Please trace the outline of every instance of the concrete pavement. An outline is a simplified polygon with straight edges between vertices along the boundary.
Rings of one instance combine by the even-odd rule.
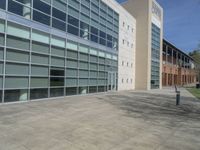
[[[7,105],[0,105],[0,150],[170,150],[200,150],[200,101],[197,100],[184,89],[181,89],[182,99],[180,107],[175,106],[175,94],[173,89],[168,89],[148,91],[132,91],[109,93],[103,93],[95,95],[69,97],[52,100],[47,100],[35,102]]]

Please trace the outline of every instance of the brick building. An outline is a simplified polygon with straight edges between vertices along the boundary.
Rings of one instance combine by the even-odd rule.
[[[163,65],[162,82],[163,86],[170,86],[177,85],[181,86],[196,83],[196,73],[194,63],[192,58],[188,55],[176,47],[172,44],[165,40],[163,40]]]

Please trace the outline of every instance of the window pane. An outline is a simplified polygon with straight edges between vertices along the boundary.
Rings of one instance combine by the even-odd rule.
[[[67,67],[72,68],[77,68],[78,64],[78,61],[74,60],[67,60],[66,65]]]
[[[4,66],[2,61],[1,63],[0,61],[0,74],[3,74],[3,66]]]
[[[31,75],[42,76],[48,76],[49,72],[47,71],[49,70],[48,67],[36,66],[32,66],[31,69]]]
[[[67,97],[69,95],[76,95],[77,93],[77,87],[68,87],[70,88],[66,88],[66,93]]]
[[[29,7],[23,6],[23,5],[16,2],[12,0],[8,0],[8,11],[12,12],[13,13],[24,17],[28,19],[30,19],[31,13],[31,11]]]
[[[0,77],[0,89],[4,88],[3,87],[3,79],[4,78]],[[0,96],[0,100],[1,102],[1,98]]]
[[[32,40],[44,43],[49,44],[49,35],[45,33],[39,31],[33,30],[32,35]]]
[[[68,23],[74,26],[79,27],[79,20],[69,15],[68,18]]]
[[[90,64],[90,69],[93,70],[98,70],[98,65],[96,64]]]
[[[66,71],[66,76],[69,77],[77,77],[78,73],[78,70],[76,69],[69,69],[69,67]]]
[[[15,37],[11,36],[7,36],[7,43],[6,43],[8,47],[19,48],[20,49],[29,50],[30,48],[30,41],[25,39]]]
[[[73,50],[78,50],[78,44],[74,42],[68,41],[67,44],[67,48]]]
[[[77,9],[79,9],[79,2],[76,0],[68,0],[68,4],[72,6]]]
[[[53,76],[65,76],[65,71],[60,69],[55,68],[51,68],[50,75]]]
[[[63,56],[64,58],[65,54],[65,49],[63,48],[56,47],[52,47],[51,50],[52,55],[56,55]]]
[[[8,63],[7,65],[6,63],[6,74],[10,74],[23,75],[28,75],[29,73],[29,66],[27,65],[22,65],[12,64]]]
[[[67,80],[66,78],[65,85],[65,86],[70,87],[78,86],[77,85],[77,79],[75,78],[70,79],[72,78],[68,78]]]
[[[32,45],[32,50],[33,52],[46,53],[48,54],[49,52],[49,45],[37,42],[34,42],[33,40]]]
[[[64,2],[63,0],[53,0],[53,6],[54,6],[59,9],[65,12],[67,10],[67,6]],[[65,2],[67,2],[66,0]]]
[[[48,96],[48,89],[31,89],[30,92],[30,98],[31,100],[36,99],[40,99],[49,97]]]
[[[53,27],[60,30],[65,31],[66,31],[66,24],[63,22],[59,20],[53,18],[52,21],[52,27]]]
[[[5,38],[4,34],[1,34],[0,32],[0,45],[4,45],[5,39]]]
[[[7,32],[8,34],[19,37],[29,39],[30,37],[30,30],[27,28],[17,24],[12,23],[8,23]]]
[[[89,93],[96,93],[97,91],[97,86],[90,86],[89,89]]]
[[[5,59],[13,61],[25,62],[29,62],[29,53],[20,52],[11,50],[8,49],[7,52],[6,56],[7,58]]]
[[[5,32],[5,21],[0,19],[0,32]]]
[[[31,80],[31,86],[30,84],[31,88],[36,87],[48,87],[48,78],[38,78],[32,77]]]
[[[28,78],[14,77],[6,77],[5,82],[5,88],[28,88]]]
[[[97,79],[90,79],[90,84],[88,85],[96,86],[97,84]]]
[[[80,60],[90,61],[89,60],[89,56],[86,54],[79,53],[81,54],[79,54]]]
[[[84,53],[88,53],[89,49],[87,46],[80,45],[79,47],[79,51]]]
[[[78,59],[78,53],[74,51],[69,51],[68,49],[67,54],[68,59],[69,58]]]
[[[50,25],[50,17],[46,15],[44,15],[44,14],[37,11],[33,10],[33,20],[34,20],[46,25]]]
[[[52,57],[51,60],[51,65],[56,66],[60,66],[64,67],[65,66],[65,62],[64,59]]]
[[[79,70],[79,77],[83,78],[84,77],[88,77],[89,76],[89,72],[84,70]]]
[[[6,0],[0,0],[0,7],[1,9],[5,9],[6,5]]]
[[[85,86],[83,85],[87,86],[88,84],[88,79],[79,79],[79,85],[81,86]]]
[[[51,77],[50,80],[50,85],[51,87],[56,86],[64,86],[64,78],[58,77]]]
[[[88,69],[88,63],[82,62],[79,63],[79,68],[82,69]]]
[[[5,93],[4,102],[8,102],[23,101],[27,101],[28,97],[28,90],[24,89],[19,89],[21,90],[5,90]]]
[[[63,12],[57,9],[53,8],[52,16],[59,19],[63,21],[66,21],[66,14]]]
[[[79,18],[79,11],[69,6],[68,7],[68,14],[77,18]]]
[[[51,42],[52,45],[65,48],[65,39],[54,37],[52,37]]]
[[[42,55],[32,54],[32,58],[31,59],[32,63],[43,64],[48,64],[49,62],[49,57],[47,56]]]
[[[50,97],[53,97],[64,96],[64,88],[51,88],[50,91]]]
[[[0,46],[0,60],[3,60],[4,56],[4,48],[1,48]]]
[[[45,3],[40,0],[33,0],[33,8],[41,11],[42,12],[43,12],[50,15],[50,9],[51,7]]]
[[[85,87],[79,87],[79,94],[87,94],[88,92],[88,86],[87,88],[84,84],[83,86]]]
[[[78,28],[74,27],[75,26],[68,25],[68,31],[67,32],[74,35],[78,36],[79,35],[79,31]]]

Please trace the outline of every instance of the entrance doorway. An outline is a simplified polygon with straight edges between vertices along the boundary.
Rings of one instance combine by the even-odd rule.
[[[116,78],[116,72],[108,72],[108,78],[107,87],[108,91],[115,91],[116,89],[116,81],[117,83]]]

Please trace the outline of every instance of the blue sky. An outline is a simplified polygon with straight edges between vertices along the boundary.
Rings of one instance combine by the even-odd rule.
[[[179,48],[187,52],[188,52],[196,48],[197,48],[198,44],[200,44],[200,0],[157,0],[164,9],[164,38],[175,45]],[[117,0],[120,1],[124,1],[122,0]]]

